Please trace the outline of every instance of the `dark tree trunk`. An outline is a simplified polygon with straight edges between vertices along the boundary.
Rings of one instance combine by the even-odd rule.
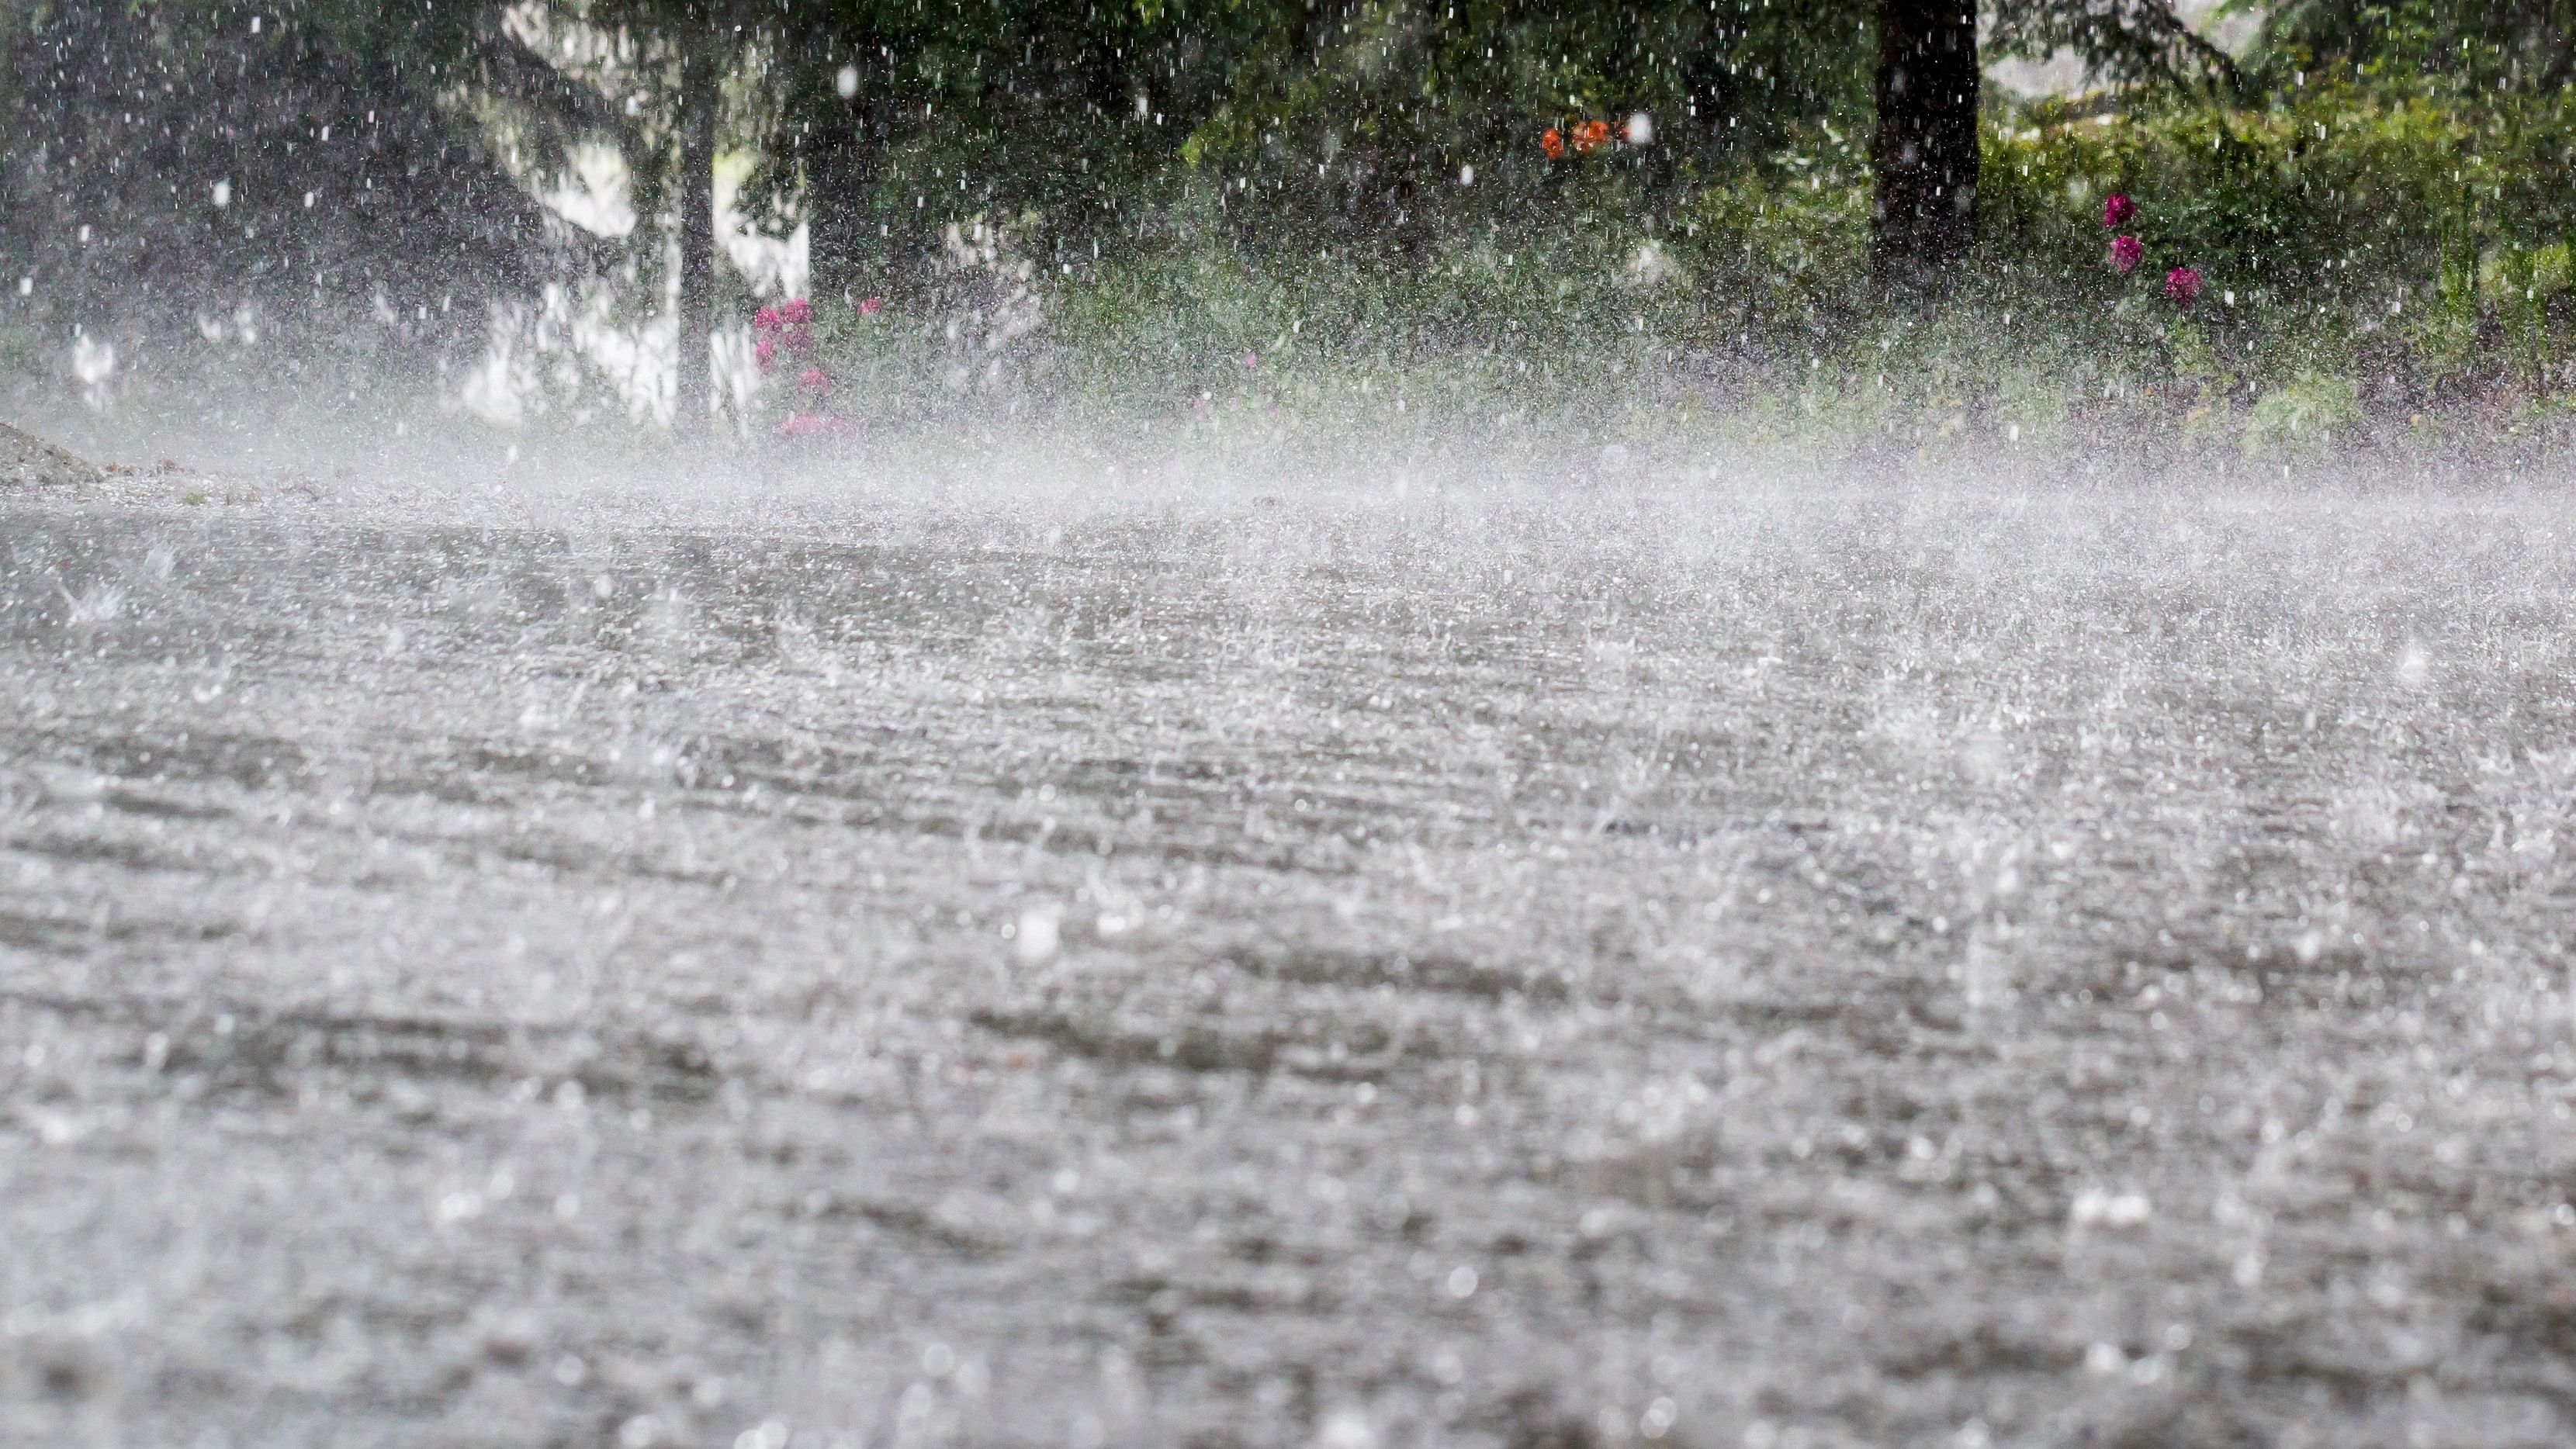
[[[866,199],[895,124],[892,101],[896,80],[890,61],[882,69],[872,58],[889,44],[874,30],[859,30],[842,53],[851,56],[857,84],[852,94],[828,103],[809,129],[800,125],[789,142],[793,159],[805,176],[811,293],[856,302],[862,262],[875,239],[866,231],[873,218]]]
[[[1955,272],[1973,237],[1979,168],[1979,84],[1975,0],[1878,0],[1879,53],[1876,80],[1877,126],[1871,152],[1876,184],[1872,252],[1873,276],[1883,288],[1938,288]]]
[[[710,426],[716,249],[713,168],[718,98],[715,39],[709,35],[690,35],[683,40],[678,204],[680,211],[680,250],[678,283],[675,430],[684,436],[700,433]]]

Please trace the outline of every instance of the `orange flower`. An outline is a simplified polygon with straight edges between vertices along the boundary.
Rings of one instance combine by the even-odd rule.
[[[1575,128],[1574,142],[1577,152],[1586,153],[1609,142],[1611,131],[1606,121],[1590,120],[1582,123]]]
[[[1561,159],[1565,150],[1564,138],[1556,128],[1551,127],[1544,131],[1540,139],[1540,147],[1545,157],[1551,161]]]

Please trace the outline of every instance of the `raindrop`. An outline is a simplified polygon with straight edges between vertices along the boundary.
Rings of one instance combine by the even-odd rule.
[[[1346,1408],[1335,1411],[1326,1417],[1316,1440],[1319,1449],[1377,1449],[1381,1439],[1367,1417],[1357,1409]]]
[[[73,373],[85,387],[97,388],[113,375],[117,364],[117,349],[112,345],[83,334],[75,339],[72,364]]]
[[[2081,1228],[2129,1229],[2142,1225],[2152,1214],[2152,1205],[2145,1195],[2135,1192],[2111,1193],[2098,1189],[2086,1189],[2076,1195],[2070,1209],[2070,1219],[2074,1226]]]
[[[1020,915],[1013,932],[1015,955],[1024,963],[1033,965],[1045,962],[1056,954],[1060,945],[1060,931],[1057,912],[1044,908],[1031,908]]]

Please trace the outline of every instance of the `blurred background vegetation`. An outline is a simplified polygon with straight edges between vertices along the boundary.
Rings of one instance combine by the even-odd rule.
[[[1817,447],[2095,446],[2099,439],[2285,459],[2355,436],[2557,439],[2572,387],[2576,0],[2322,0],[2177,12],[2155,0],[1994,0],[1964,9],[1984,61],[1973,227],[1902,287],[1872,266],[1884,32],[1921,0],[1620,0],[1578,7],[1487,0],[9,0],[0,285],[16,387],[112,405],[141,389],[245,372],[320,395],[402,381],[498,428],[706,425],[765,435],[799,408],[873,427],[1071,404],[1126,408],[1211,428],[1283,418],[1589,418],[1639,434],[1692,425]],[[810,294],[828,396],[751,365],[753,310]],[[2135,197],[2142,266],[2115,270],[2102,208],[2113,192]],[[2166,299],[2173,267],[2201,278],[2190,306]]]

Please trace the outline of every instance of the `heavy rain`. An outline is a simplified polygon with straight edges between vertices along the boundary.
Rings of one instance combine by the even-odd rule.
[[[1575,13],[1488,0],[1160,1],[152,3],[8,9],[0,357],[0,1442],[89,1446],[1491,1446],[2546,1446],[2576,1439],[2576,641],[2569,485],[2576,28],[2539,0],[2370,7],[1629,0]]]

